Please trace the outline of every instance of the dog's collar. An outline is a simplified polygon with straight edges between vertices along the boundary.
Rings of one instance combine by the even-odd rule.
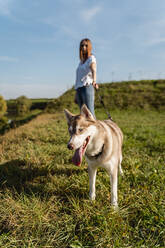
[[[90,160],[90,158],[93,159],[98,159],[99,156],[103,153],[104,145],[103,143],[103,145],[100,152],[99,153],[95,155],[91,155],[85,154]]]

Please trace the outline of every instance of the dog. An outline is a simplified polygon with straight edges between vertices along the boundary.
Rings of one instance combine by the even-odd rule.
[[[95,190],[96,174],[98,167],[102,167],[106,169],[110,177],[111,187],[111,203],[114,207],[118,207],[118,198],[117,194],[118,180],[118,169],[123,176],[123,173],[121,165],[122,159],[122,152],[123,134],[121,130],[114,121],[110,120],[103,120],[105,121],[96,120],[85,104],[82,107],[79,115],[75,115],[66,109],[64,111],[67,120],[68,126],[68,130],[70,135],[70,139],[68,143],[68,149],[75,151],[72,161],[75,165],[80,166],[84,154],[88,163],[89,185],[90,190],[89,194],[90,200],[95,200],[96,195]]]

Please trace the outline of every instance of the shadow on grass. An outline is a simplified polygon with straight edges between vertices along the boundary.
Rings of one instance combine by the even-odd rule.
[[[51,174],[54,175],[60,176],[61,175],[67,175],[65,176],[69,177],[76,174],[76,175],[80,175],[80,174],[84,173],[84,171],[88,172],[87,169],[87,168],[82,167],[82,168],[77,166],[73,167],[70,167],[66,166],[68,167],[55,168],[51,169]]]
[[[83,167],[72,166],[68,164],[66,167],[56,168],[51,171],[51,175],[56,177],[53,178],[58,178],[59,182],[59,185],[58,183],[54,185],[56,187],[52,188],[51,195],[56,195],[58,200],[64,204],[68,204],[69,200],[70,199],[75,198],[83,200],[87,200],[89,199],[88,194],[88,183],[89,185],[88,178],[88,170],[86,167],[82,166]]]
[[[17,160],[12,160],[0,165],[0,189],[3,190],[7,188],[8,189],[14,189],[19,193],[23,192],[28,193],[32,192],[35,193],[33,188],[29,187],[29,182],[33,182],[34,178],[40,177],[47,176],[48,172],[46,168],[34,168],[33,165],[23,160],[19,160],[15,159]],[[40,190],[40,189],[39,185],[37,190],[37,185],[35,191]]]
[[[15,159],[17,160],[12,160],[0,165],[0,191],[2,192],[7,189],[13,192],[17,192],[18,194],[22,193],[29,195],[38,194],[42,199],[45,195],[50,196],[55,195],[64,200],[66,196],[74,193],[80,196],[83,194],[79,188],[71,187],[68,192],[67,188],[66,190],[66,185],[68,181],[71,176],[76,174],[78,175],[84,173],[84,169],[74,168],[70,168],[66,167],[62,168],[54,168],[50,169],[46,167],[35,167],[35,165],[30,163],[25,160],[21,160]],[[64,175],[66,178],[66,182],[62,183],[56,188],[56,184],[52,187],[50,188],[46,186],[48,182],[51,183],[51,177],[54,176],[59,177]],[[53,186],[53,182],[52,185]]]

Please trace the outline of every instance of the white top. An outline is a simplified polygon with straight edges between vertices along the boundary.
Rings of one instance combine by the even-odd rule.
[[[89,85],[93,83],[92,72],[90,68],[91,63],[96,63],[96,59],[94,55],[91,55],[85,62],[84,64],[81,60],[76,71],[76,78],[75,89],[77,89],[81,87]]]

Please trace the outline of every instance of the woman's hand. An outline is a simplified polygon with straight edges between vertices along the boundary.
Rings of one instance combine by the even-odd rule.
[[[93,86],[97,91],[99,88],[99,86],[94,80],[92,84]]]

